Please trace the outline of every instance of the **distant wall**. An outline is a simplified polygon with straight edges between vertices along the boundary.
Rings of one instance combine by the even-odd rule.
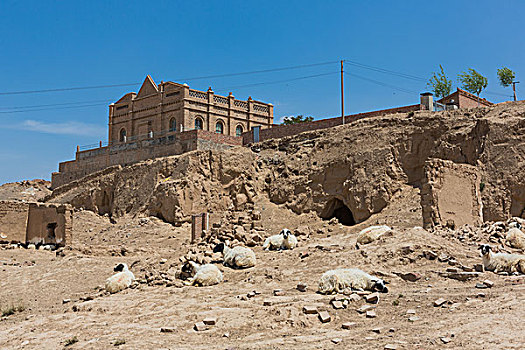
[[[337,117],[308,122],[306,122],[289,125],[275,125],[271,128],[267,129],[260,129],[259,142],[270,139],[280,138],[295,135],[303,132],[334,127],[335,126],[342,125],[342,117]],[[359,119],[397,113],[407,113],[407,112],[420,110],[420,106],[419,104],[413,105],[394,108],[345,116],[345,123],[349,123]],[[247,132],[242,134],[243,140],[243,144],[246,145],[254,142],[253,129]]]
[[[28,214],[29,204],[24,202],[10,201],[0,201],[0,242],[25,242],[27,222],[28,220]]]
[[[120,165],[124,166],[132,164],[148,159],[182,154],[194,150],[221,150],[242,145],[242,139],[239,137],[231,136],[209,132],[202,130],[194,130],[180,133],[176,132],[159,138],[144,139],[133,142],[121,143],[104,147],[76,152],[76,160],[59,163],[59,172],[52,174],[52,187],[53,189],[93,173],[115,165]]]
[[[0,234],[2,234],[0,241],[4,242],[25,243],[45,243],[62,245],[71,244],[72,238],[72,224],[73,216],[72,207],[68,205],[48,203],[31,203],[12,201],[0,201]]]

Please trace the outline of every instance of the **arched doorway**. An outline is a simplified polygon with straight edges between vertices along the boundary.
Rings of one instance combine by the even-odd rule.
[[[120,131],[119,136],[119,141],[122,142],[126,142],[127,136],[126,131],[123,127]]]

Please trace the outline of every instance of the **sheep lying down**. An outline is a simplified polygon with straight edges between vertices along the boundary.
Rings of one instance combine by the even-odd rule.
[[[225,266],[229,266],[233,268],[249,268],[255,266],[256,262],[256,257],[254,252],[250,249],[246,247],[238,246],[230,248],[223,243],[218,243],[214,249],[214,253],[221,252],[223,255],[223,263]]]
[[[105,289],[109,292],[113,294],[130,287],[135,278],[134,274],[129,270],[127,264],[123,263],[119,263],[113,270],[117,273],[107,279],[105,283]]]
[[[496,273],[502,272],[513,273],[518,273],[525,274],[525,255],[514,254],[500,253],[495,253],[489,245],[484,244],[480,246],[484,268],[488,271],[492,271]]]
[[[341,269],[329,270],[322,275],[319,282],[318,291],[322,294],[348,293],[354,290],[366,290],[375,291],[387,293],[389,289],[385,286],[386,282],[379,278],[371,275],[357,268],[350,268],[348,269]]]
[[[184,282],[187,285],[205,286],[209,286],[217,284],[223,281],[223,277],[222,273],[218,268],[218,267],[212,264],[208,264],[200,265],[192,261],[189,261],[183,265],[181,275],[189,276],[190,278]]]
[[[285,228],[279,234],[268,237],[265,241],[263,245],[263,250],[287,250],[285,249],[292,250],[297,246],[298,242],[296,237],[289,230]]]

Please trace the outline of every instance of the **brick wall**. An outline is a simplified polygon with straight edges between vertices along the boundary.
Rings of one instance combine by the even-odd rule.
[[[332,118],[289,125],[275,125],[269,129],[261,129],[259,135],[259,140],[260,142],[265,140],[295,135],[303,132],[334,127],[335,126],[342,125],[342,117],[335,117],[337,118]],[[397,113],[407,113],[407,112],[420,110],[420,104],[412,105],[376,111],[368,112],[345,116],[345,123],[350,123],[359,119]],[[251,130],[242,134],[242,136],[244,145],[253,143],[253,130]]]
[[[165,137],[141,140],[134,142],[120,143],[106,147],[102,147],[95,149],[77,152],[76,156],[76,160],[64,162],[59,164],[59,172],[52,174],[52,187],[53,189],[93,173],[115,165],[120,165],[124,166],[136,163],[143,160],[155,158],[182,154],[194,150],[222,150],[242,145],[242,138],[238,137],[204,131],[205,130],[193,130],[185,132],[179,133],[174,133]]]

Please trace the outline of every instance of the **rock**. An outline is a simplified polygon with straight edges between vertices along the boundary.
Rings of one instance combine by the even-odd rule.
[[[300,258],[303,259],[309,256],[309,252],[307,251],[303,251],[305,252],[301,252],[299,255]]]
[[[361,297],[358,295],[354,293],[352,294],[348,297],[348,299],[349,301],[356,302],[361,300]]]
[[[380,334],[381,332],[381,328],[378,327],[371,330],[371,331],[375,333]]]
[[[384,346],[384,350],[397,350],[397,345],[391,344],[387,344]]]
[[[475,287],[479,289],[484,289],[489,287],[482,283],[476,283]]]
[[[514,248],[521,249],[525,249],[525,233],[518,228],[514,227],[512,227],[505,236],[506,242],[508,245]]]
[[[334,338],[331,340],[334,344],[337,344],[343,341],[342,340],[341,338]]]
[[[466,281],[475,278],[479,277],[480,273],[478,272],[458,272],[454,273],[442,273],[443,276],[453,279],[461,281]]]
[[[364,290],[362,291],[355,291],[354,293],[358,295],[359,296],[365,296],[370,294],[373,292]]]
[[[262,242],[263,240],[262,236],[258,234],[254,234],[251,236],[251,240],[258,243]]]
[[[334,300],[331,302],[333,307],[335,308],[333,309],[343,309],[344,307],[342,302],[338,300]]]
[[[63,304],[68,303],[72,300],[70,299],[63,299],[62,302]]]
[[[449,259],[447,263],[452,266],[455,266],[459,263],[454,259]]]
[[[364,305],[359,308],[355,310],[360,313],[364,313],[375,308],[374,306],[368,305],[364,304],[366,305]]]
[[[310,234],[310,230],[309,226],[305,225],[301,225],[303,226],[300,226],[296,229],[293,232],[295,236],[307,236]]]
[[[421,274],[414,272],[404,273],[396,272],[398,273],[394,273],[401,278],[406,281],[414,282],[420,279],[422,276]]]
[[[375,312],[376,311],[369,310],[371,311],[367,311],[366,313],[366,317],[369,318],[375,318],[377,316]]]
[[[493,281],[486,279],[488,280],[484,280],[483,283],[485,285],[489,288],[492,288],[494,286],[494,282],[491,282]]]
[[[407,319],[411,322],[415,322],[419,320],[420,318],[416,316],[412,316]]]
[[[273,305],[274,301],[273,303],[273,300],[269,299],[265,299],[263,302],[264,307],[265,306],[269,306]]]
[[[303,312],[306,314],[317,314],[318,312],[317,307],[308,305],[303,307]]]
[[[247,295],[248,298],[252,298],[255,297],[256,293],[252,291],[253,292],[249,292]]]
[[[416,310],[414,309],[408,309],[406,313],[408,315],[414,315],[416,314]]]
[[[443,298],[438,298],[440,299],[435,300],[433,304],[434,306],[435,307],[439,307],[446,303],[447,301],[447,300]]]
[[[441,337],[440,340],[445,344],[447,344],[451,342],[452,340],[451,338],[447,337]]]
[[[205,322],[196,322],[194,326],[194,330],[199,331],[203,331],[208,329],[208,327],[203,323]]]
[[[176,329],[175,328],[167,327],[162,327],[160,330],[161,333],[172,333],[176,331]]]
[[[274,296],[281,296],[285,295],[285,292],[281,289],[277,289],[273,291]]]
[[[389,226],[383,225],[380,225],[376,226],[371,226],[360,231],[357,238],[357,243],[360,244],[367,244],[372,242],[378,239],[383,235],[388,232],[392,230]]]
[[[365,296],[365,298],[366,302],[374,304],[377,304],[379,300],[379,294],[377,293],[372,293],[372,294]]]
[[[297,290],[299,290],[301,292],[306,292],[307,290],[307,284],[303,283],[299,283],[298,285],[297,283]]]
[[[319,312],[319,318],[322,323],[326,323],[331,321],[331,317],[327,311],[323,311]]]
[[[356,323],[354,322],[346,322],[342,324],[342,328],[345,329],[350,329],[354,326],[355,326]]]
[[[446,272],[452,273],[456,273],[460,272],[458,268],[452,267],[449,268],[448,269],[447,267]]]
[[[474,270],[477,272],[484,272],[484,265],[482,264],[475,264],[474,266]]]
[[[446,254],[442,253],[438,256],[438,261],[442,262],[446,262],[450,259]]]
[[[481,292],[477,294],[476,297],[480,298],[484,298],[486,296],[485,293],[484,293]]]
[[[435,260],[438,256],[435,252],[428,250],[430,251],[425,251],[423,252],[423,256],[429,260]]]
[[[393,333],[395,332],[395,329],[394,328],[390,328],[388,331],[388,332]]]
[[[207,317],[209,318],[205,318],[202,322],[206,325],[215,325],[217,320],[216,318],[212,317]]]
[[[259,211],[253,211],[252,214],[252,220],[257,221],[261,220],[261,212]]]

